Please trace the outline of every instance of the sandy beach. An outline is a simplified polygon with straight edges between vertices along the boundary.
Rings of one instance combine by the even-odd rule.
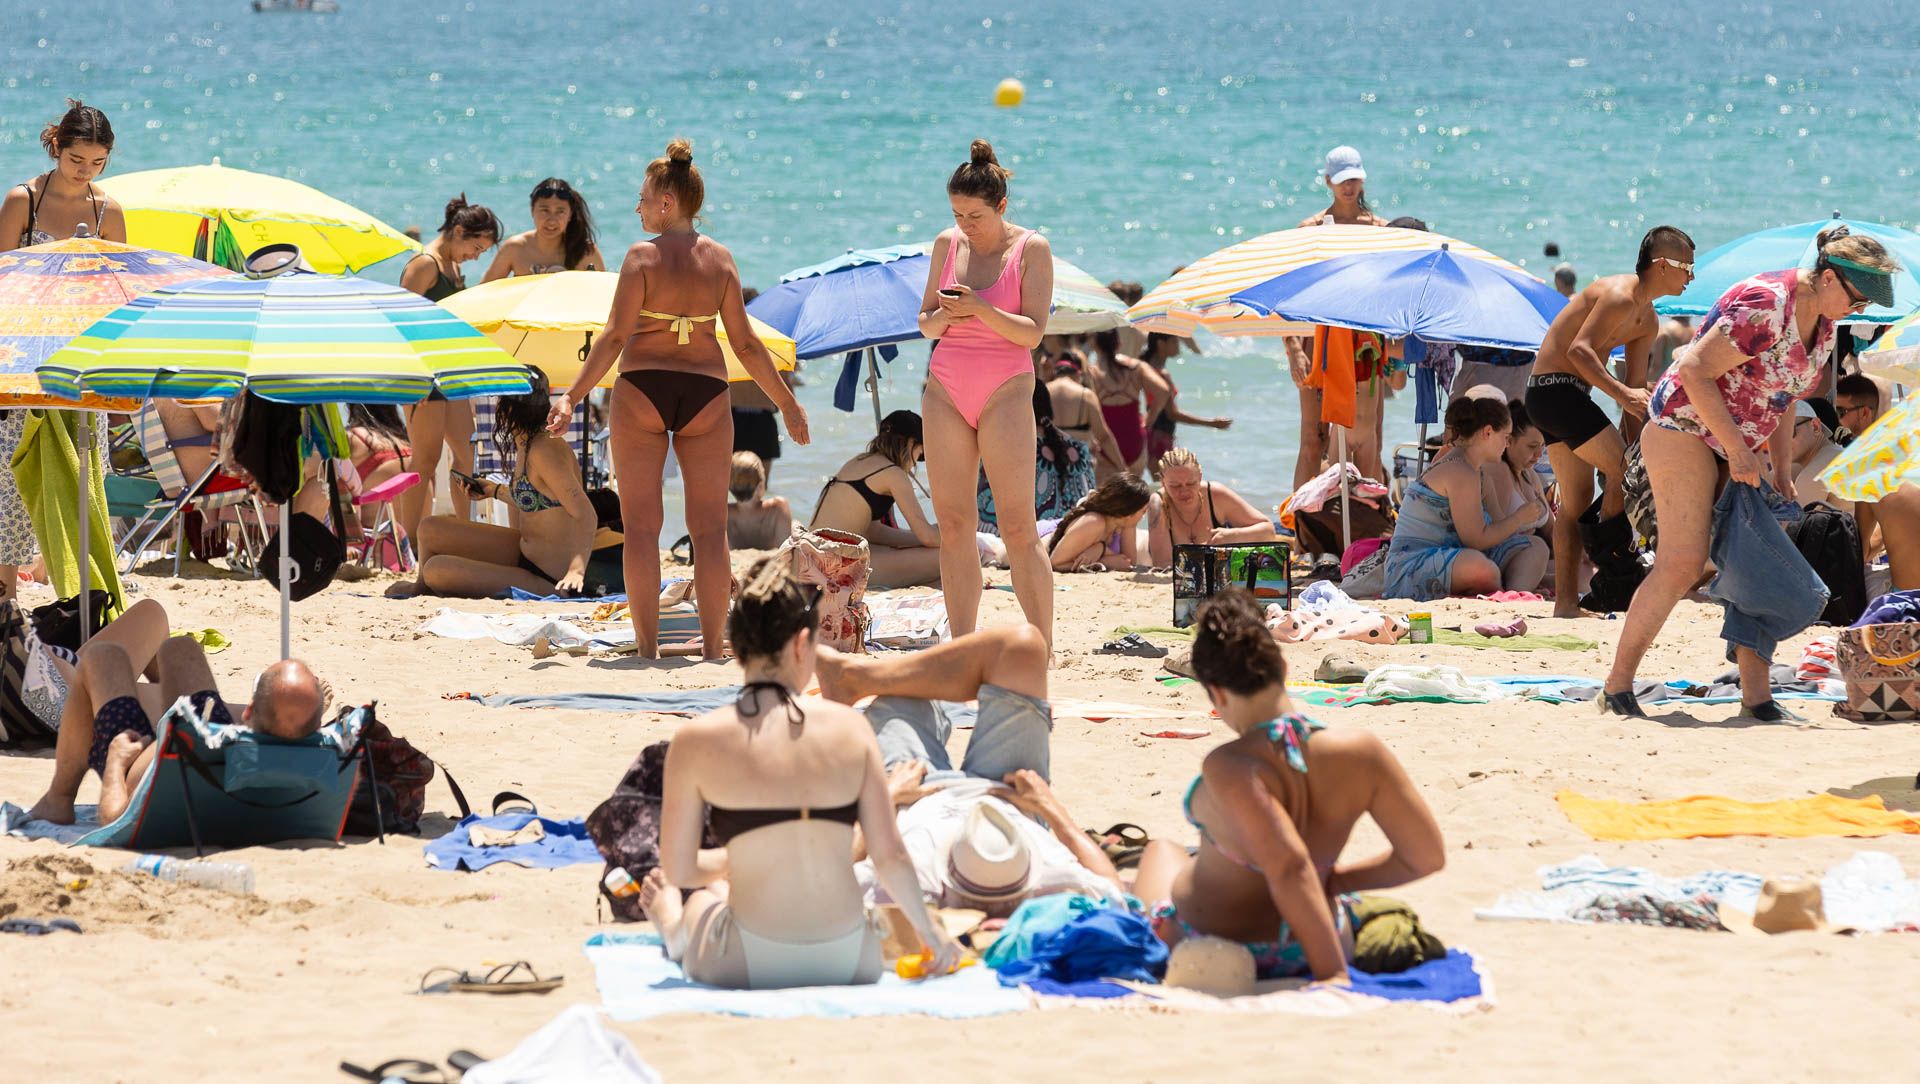
[[[1590,841],[1553,804],[1556,790],[1632,800],[1710,793],[1757,800],[1868,786],[1913,809],[1920,731],[1855,725],[1812,703],[1807,725],[1726,725],[1732,706],[1658,710],[1651,721],[1601,719],[1590,705],[1408,705],[1322,710],[1331,726],[1369,726],[1391,744],[1432,806],[1447,837],[1448,868],[1400,892],[1448,943],[1473,950],[1494,984],[1492,1010],[1461,1016],[1405,1005],[1343,1018],[1056,1010],[962,1022],[912,1018],[770,1021],[684,1016],[616,1026],[668,1080],[828,1079],[906,1073],[923,1080],[1028,1079],[1097,1073],[1109,1079],[1595,1079],[1609,1074],[1835,1076],[1902,1065],[1919,1006],[1920,935],[1743,937],[1681,930],[1477,921],[1471,913],[1503,893],[1538,887],[1536,869],[1586,853],[1675,875],[1716,868],[1815,875],[1862,849],[1888,852],[1920,871],[1920,839],[1743,839],[1611,844]],[[402,1055],[441,1059],[458,1047],[497,1057],[569,1004],[599,1002],[581,943],[596,930],[594,866],[453,873],[427,868],[418,838],[303,844],[231,852],[256,869],[258,896],[245,899],[111,872],[126,855],[0,837],[0,914],[76,917],[86,934],[0,939],[0,1006],[9,1021],[0,1078],[19,1081],[338,1080],[341,1058],[367,1065]],[[376,581],[338,584],[296,609],[295,648],[349,700],[378,699],[383,719],[449,768],[476,804],[508,788],[533,797],[549,815],[582,816],[605,797],[639,748],[672,732],[674,719],[649,715],[509,709],[441,699],[451,692],[695,689],[737,681],[733,666],[556,658],[536,662],[526,649],[414,636],[442,605],[478,613],[579,607],[378,598]],[[1194,843],[1177,799],[1205,751],[1227,735],[1187,741],[1143,736],[1168,724],[1058,718],[1054,735],[1055,786],[1085,827],[1134,820],[1156,836]],[[1183,726],[1206,726],[1200,690],[1157,686],[1159,662],[1092,654],[1114,624],[1163,624],[1168,587],[1151,576],[1062,576],[1053,697],[1153,705]],[[275,653],[275,598],[261,582],[141,575],[142,592],[163,600],[179,628],[218,627],[235,645],[212,659],[219,679],[236,693]],[[1603,645],[1585,652],[1340,645],[1367,661],[1442,662],[1475,674],[1600,674],[1618,626],[1610,621],[1551,622],[1536,604],[1519,606],[1541,631],[1572,631]],[[428,968],[520,959],[568,979],[555,994],[506,998],[413,995]],[[1685,602],[1649,660],[1648,674],[1704,678],[1720,672],[1717,611]],[[0,796],[25,804],[43,790],[51,755],[0,755]],[[1501,607],[1459,600],[1432,605],[1436,626],[1469,625]],[[428,790],[429,836],[450,826],[454,804],[438,780]],[[1287,647],[1291,671],[1309,676],[1325,648]],[[988,592],[987,622],[1018,615],[1010,592]],[[1351,848],[1380,843],[1364,823]],[[57,887],[77,876],[91,879],[77,894]]]

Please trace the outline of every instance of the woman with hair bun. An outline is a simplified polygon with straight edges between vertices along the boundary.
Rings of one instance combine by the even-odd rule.
[[[452,470],[471,475],[475,465],[472,438],[475,419],[470,401],[449,401],[436,388],[427,399],[407,407],[407,431],[421,483],[402,493],[394,503],[399,524],[418,552],[417,530],[434,502],[440,456],[444,445]],[[483,206],[469,204],[463,192],[448,202],[438,234],[404,266],[399,285],[432,301],[441,301],[466,287],[460,265],[475,260],[498,241],[502,229],[494,212]],[[454,515],[463,520],[470,517],[471,500],[467,487],[457,483],[449,485]]]
[[[1052,587],[1050,566],[1033,516],[1035,471],[1027,456],[1035,444],[1033,349],[1041,343],[1051,304],[1053,274],[1051,250],[1045,238],[1006,220],[1009,171],[1000,165],[988,141],[974,140],[969,159],[955,170],[946,185],[956,226],[936,239],[919,319],[920,332],[934,343],[921,413],[925,420],[929,483],[940,534],[942,587],[952,634],[957,637],[975,629],[983,584],[974,538],[978,528],[977,479],[983,465],[991,488],[1016,594],[1026,620],[1052,640]]]
[[[655,598],[660,587],[658,540],[664,517],[661,494],[665,461],[670,447],[681,467],[704,658],[723,658],[731,575],[727,515],[733,435],[725,353],[715,331],[723,324],[736,358],[784,416],[789,436],[798,444],[808,444],[807,416],[776,370],[773,358],[754,332],[745,309],[737,266],[728,248],[696,231],[705,188],[688,140],[676,138],[647,167],[636,210],[651,237],[634,244],[626,254],[605,328],[595,339],[577,378],[549,413],[549,427],[557,433],[617,359],[621,368],[611,396],[611,451],[620,486],[628,591],[636,599]],[[651,604],[630,607],[640,658],[658,657],[658,610]]]
[[[689,979],[712,985],[752,989],[873,983],[882,971],[881,937],[852,866],[856,827],[863,834],[878,880],[933,956],[928,975],[944,975],[958,964],[959,948],[931,917],[897,823],[874,726],[855,708],[802,694],[815,677],[818,589],[796,583],[781,557],[763,558],[748,570],[727,627],[746,680],[737,703],[690,720],[674,733],[665,762],[658,865],[643,882],[639,901],[662,938],[667,956],[681,962]],[[703,833],[710,828],[721,848],[702,850]]]
[[[1251,593],[1235,586],[1198,608],[1192,659],[1195,674],[1234,739],[1210,752],[1183,798],[1184,814],[1201,836],[1197,856],[1163,839],[1151,843],[1142,857],[1134,894],[1149,903],[1155,931],[1170,947],[1191,936],[1214,936],[1242,943],[1251,951],[1260,979],[1312,975],[1317,980],[1346,982],[1353,947],[1351,910],[1357,893],[1390,889],[1425,877],[1444,868],[1444,843],[1435,819],[1397,759],[1375,735],[1357,728],[1330,729],[1299,712],[1285,689],[1285,662]],[[1353,827],[1365,814],[1387,839],[1388,849],[1371,857],[1342,861]]]
[[[564,179],[550,177],[536,184],[529,197],[533,228],[503,241],[483,281],[490,282],[503,277],[556,273],[569,270],[604,271],[606,264],[598,249],[593,222],[585,198]]]

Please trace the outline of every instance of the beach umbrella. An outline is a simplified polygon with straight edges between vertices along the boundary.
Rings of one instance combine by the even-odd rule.
[[[1875,305],[1845,320],[1849,323],[1891,324],[1920,308],[1920,281],[1916,281],[1912,269],[1920,264],[1920,234],[1880,223],[1842,219],[1837,212],[1828,220],[1807,222],[1750,233],[1696,256],[1693,281],[1681,295],[1656,301],[1655,310],[1664,315],[1703,317],[1727,290],[1740,281],[1759,273],[1812,265],[1818,232],[1837,223],[1845,224],[1853,234],[1875,238],[1888,248],[1907,268],[1894,277],[1896,304],[1891,309]]]
[[[1428,231],[1372,226],[1317,225],[1274,232],[1231,245],[1192,262],[1152,290],[1126,312],[1127,318],[1141,329],[1190,337],[1201,327],[1223,336],[1295,336],[1311,334],[1311,324],[1258,311],[1232,300],[1234,295],[1290,272],[1332,260],[1371,252],[1430,251],[1446,247],[1455,259],[1484,261],[1524,275],[1517,266],[1469,243]]]
[[[401,288],[352,277],[290,272],[270,277],[239,276],[198,279],[163,287],[114,310],[39,366],[42,383],[52,393],[77,398],[85,392],[139,398],[229,398],[247,390],[274,401],[303,404],[414,402],[436,390],[449,399],[528,393],[528,371],[476,329],[430,301]],[[289,655],[292,561],[282,547],[282,657]],[[288,508],[280,504],[280,536],[288,538]]]
[[[593,338],[606,324],[619,274],[606,271],[567,271],[558,273],[502,278],[473,287],[447,298],[442,304],[447,310],[484,333],[519,362],[540,368],[555,388],[564,388],[577,378]],[[767,324],[750,316],[754,331],[773,357],[777,370],[792,371],[796,363],[796,342]],[[726,358],[729,382],[750,381],[730,345],[723,325],[715,328]],[[597,386],[611,387],[618,374],[613,365]]]
[[[1881,376],[1909,385],[1920,385],[1920,313],[1915,313],[1894,324],[1885,331],[1877,341],[1858,355],[1861,370],[1869,374]]]
[[[1445,243],[1438,249],[1373,252],[1335,258],[1294,270],[1232,293],[1227,302],[1265,316],[1380,333],[1391,337],[1536,351],[1552,320],[1568,302],[1558,291],[1518,269],[1481,259],[1460,257]]]
[[[241,254],[275,243],[297,244],[311,268],[329,274],[355,272],[397,255],[419,251],[421,244],[367,213],[298,181],[222,166],[218,157],[211,164],[151,170],[113,176],[97,183],[124,208],[129,242],[196,257],[238,269]]]
[[[1890,411],[1879,418],[1848,446],[1820,475],[1820,481],[1835,495],[1850,501],[1876,502],[1905,485],[1920,485],[1920,395],[1909,395]]]

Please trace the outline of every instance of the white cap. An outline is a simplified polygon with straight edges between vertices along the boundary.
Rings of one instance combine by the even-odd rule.
[[[1330,184],[1336,185],[1351,179],[1365,180],[1366,176],[1360,153],[1354,147],[1342,145],[1335,148],[1326,155],[1325,163],[1318,175]]]

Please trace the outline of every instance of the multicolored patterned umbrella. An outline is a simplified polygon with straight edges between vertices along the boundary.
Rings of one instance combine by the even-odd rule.
[[[1481,260],[1524,275],[1522,269],[1474,245],[1436,233],[1392,227],[1321,225],[1273,232],[1222,249],[1193,262],[1152,290],[1126,312],[1127,318],[1142,329],[1190,337],[1201,326],[1222,336],[1279,336],[1311,334],[1312,325],[1267,314],[1231,300],[1234,295],[1290,272],[1332,259],[1364,253],[1448,248],[1454,257]]]
[[[1910,395],[1869,426],[1821,475],[1819,480],[1835,495],[1850,501],[1876,502],[1904,485],[1920,485],[1920,395]]]
[[[76,238],[0,253],[0,408],[56,406],[128,412],[139,405],[128,399],[111,399],[89,392],[78,401],[48,394],[42,387],[35,368],[101,318],[137,297],[168,284],[229,274],[221,268],[177,255],[99,239]]]
[[[1920,312],[1903,319],[1889,327],[1873,345],[1859,355],[1862,371],[1910,385],[1920,385]]]
[[[528,392],[528,371],[479,331],[432,302],[401,288],[351,277],[292,272],[271,278],[228,277],[197,280],[160,288],[113,311],[37,368],[43,385],[52,394],[76,398],[84,392],[111,396],[188,398],[231,397],[246,387],[265,398],[292,403],[403,403],[417,401],[436,391],[451,399]]]

